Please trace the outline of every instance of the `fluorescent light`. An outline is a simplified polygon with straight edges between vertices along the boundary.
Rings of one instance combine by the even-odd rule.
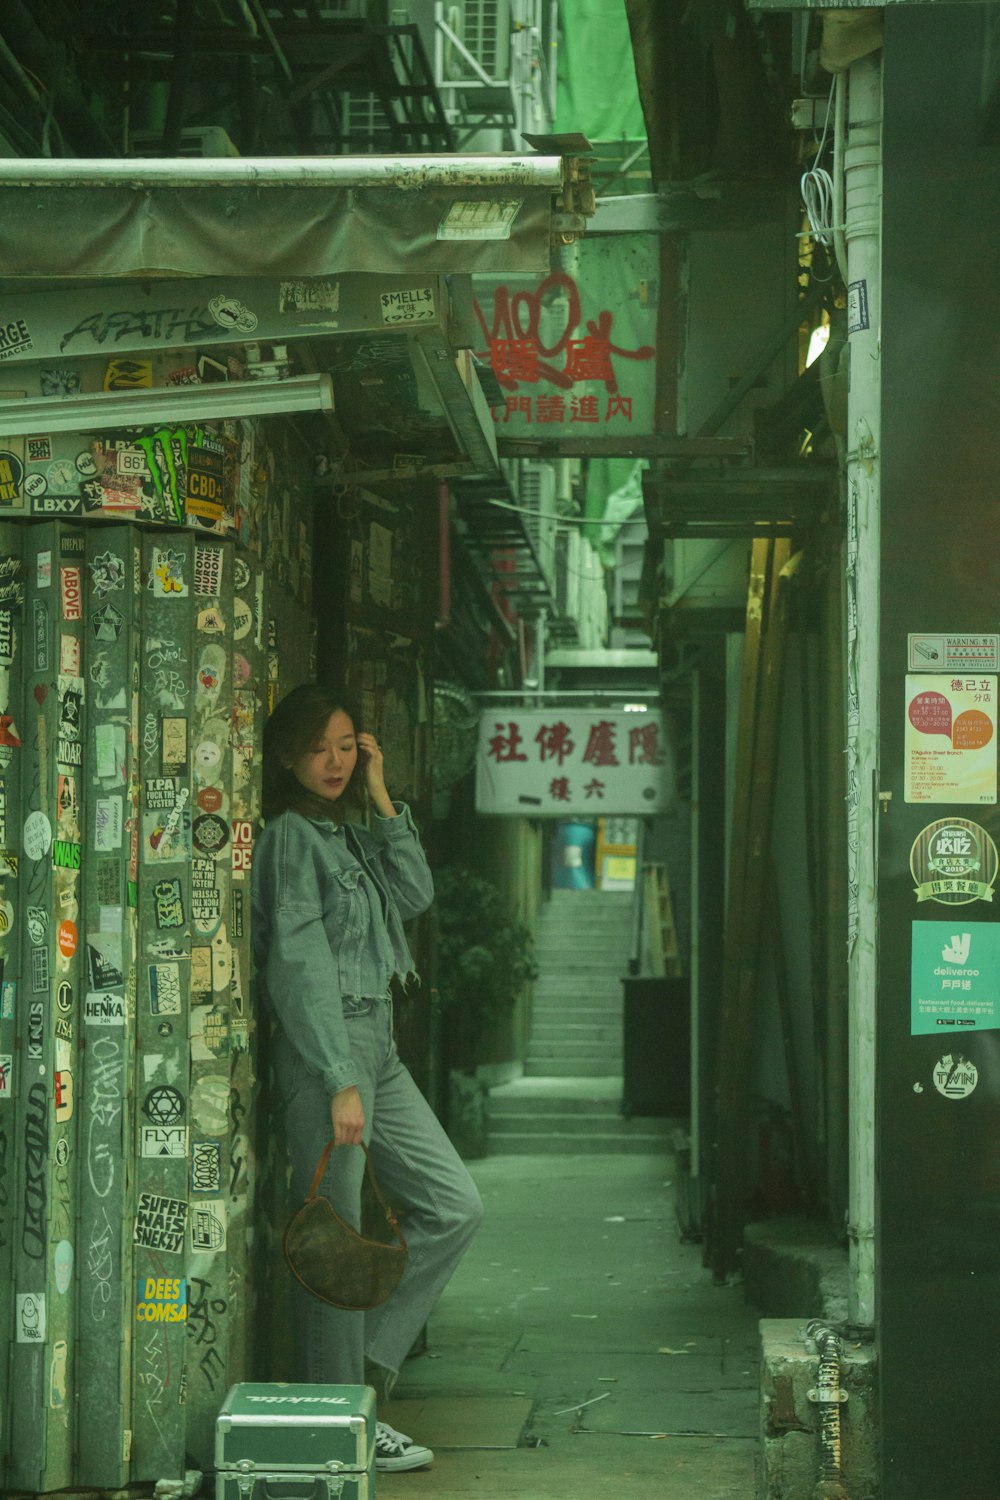
[[[831,328],[828,322],[819,325],[812,331],[805,362],[806,368],[812,365],[826,347],[829,341]]]
[[[648,711],[648,706],[644,703],[627,703],[623,705],[623,712],[635,712],[644,713]]]
[[[213,382],[209,384],[64,396],[0,399],[0,436],[21,436],[26,434],[92,430],[111,431],[122,428],[155,426],[161,424],[315,410],[331,411],[334,406],[333,386],[329,374],[311,374],[273,381]]]

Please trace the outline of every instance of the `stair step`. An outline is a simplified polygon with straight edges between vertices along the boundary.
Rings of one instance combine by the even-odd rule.
[[[668,1137],[674,1123],[664,1118],[647,1119],[625,1118],[620,1115],[593,1119],[583,1112],[559,1112],[548,1114],[495,1114],[490,1111],[490,1132],[502,1135],[517,1134],[590,1134],[617,1135],[623,1138],[629,1138],[637,1134],[654,1134]]]
[[[621,1097],[598,1098],[588,1097],[582,1093],[577,1096],[545,1096],[533,1097],[523,1092],[515,1096],[504,1097],[494,1092],[490,1095],[488,1110],[491,1121],[510,1115],[520,1118],[546,1118],[554,1116],[580,1115],[583,1119],[593,1120],[597,1117],[621,1118]]]
[[[583,1023],[567,1019],[557,1020],[540,1020],[536,1017],[531,1029],[531,1045],[533,1051],[536,1043],[590,1042],[596,1044],[621,1042],[621,1026],[612,1019],[606,1022]]]
[[[593,1077],[597,1078],[616,1077],[621,1075],[621,1059],[603,1059],[576,1057],[556,1056],[537,1059],[529,1057],[525,1064],[525,1077]]]
[[[648,1153],[668,1158],[670,1154],[669,1138],[654,1134],[624,1137],[596,1132],[589,1134],[558,1134],[539,1136],[525,1133],[490,1137],[490,1153],[496,1155],[575,1155]]]
[[[616,1054],[621,1061],[622,1039],[620,1033],[610,1040],[595,1042],[586,1038],[550,1039],[539,1039],[532,1035],[529,1045],[529,1054],[534,1057],[551,1056],[593,1055],[609,1057]]]

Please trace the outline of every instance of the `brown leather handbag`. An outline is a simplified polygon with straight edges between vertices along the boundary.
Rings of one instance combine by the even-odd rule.
[[[367,1179],[396,1243],[359,1232],[338,1215],[327,1198],[318,1193],[334,1144],[332,1138],[321,1154],[307,1198],[289,1222],[284,1238],[284,1255],[293,1274],[306,1290],[326,1304],[345,1310],[368,1310],[386,1301],[397,1288],[407,1265],[408,1249],[394,1213],[378,1185],[367,1148],[360,1146],[365,1153]]]

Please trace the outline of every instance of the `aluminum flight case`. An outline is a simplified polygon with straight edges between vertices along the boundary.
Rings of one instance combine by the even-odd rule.
[[[215,1442],[216,1500],[373,1500],[375,1493],[375,1391],[365,1385],[327,1385],[242,1382],[231,1387],[217,1417]]]

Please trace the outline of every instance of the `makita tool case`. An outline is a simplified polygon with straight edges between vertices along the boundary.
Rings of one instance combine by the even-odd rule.
[[[375,1489],[375,1392],[371,1387],[359,1385],[240,1383],[229,1389],[216,1423],[216,1500],[373,1500]]]

